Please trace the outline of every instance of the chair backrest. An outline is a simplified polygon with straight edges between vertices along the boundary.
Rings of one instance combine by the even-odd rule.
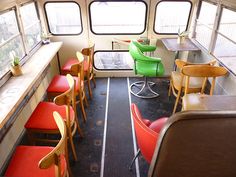
[[[144,45],[140,43],[137,41],[132,41],[135,46],[139,48],[141,52],[152,52],[156,50],[156,46],[152,45]]]
[[[236,134],[236,111],[190,111],[186,112],[182,112],[175,114],[169,118],[160,135],[158,141],[153,157],[149,170],[148,177],[222,177],[231,177],[236,176],[235,163],[236,165],[236,140],[235,142]]]
[[[157,58],[146,56],[142,53],[140,49],[134,44],[134,41],[131,41],[130,45],[129,43],[129,52],[134,60],[134,68],[135,74],[140,74],[146,76],[154,77],[155,76],[162,76],[164,73],[164,67],[162,63],[161,62],[161,58]]]
[[[146,161],[150,163],[152,158],[158,137],[158,134],[145,125],[142,120],[141,116],[136,105],[132,103],[131,108],[132,116],[134,124],[137,141],[141,152]]]
[[[54,113],[53,111],[54,120],[55,120],[60,132],[61,136],[61,138],[59,142],[55,148],[48,154],[39,161],[38,165],[40,169],[46,169],[52,166],[53,165],[55,165],[55,171],[56,177],[60,177],[62,176],[61,171],[61,161],[62,155],[65,155],[66,153],[66,144],[67,139],[66,130],[66,126],[63,119],[62,118],[59,113],[55,111]],[[66,171],[65,172],[66,174]]]
[[[185,66],[192,65],[207,65],[214,66],[215,65],[217,60],[216,59],[212,59],[212,60],[206,63],[194,63],[186,61],[180,59],[176,59],[175,62],[175,63],[177,67],[177,68],[181,69]]]
[[[73,74],[74,75],[78,74],[77,75],[79,88],[81,91],[82,87],[84,80],[84,71],[83,67],[84,67],[83,63],[84,61],[84,57],[82,53],[80,52],[76,52],[76,55],[79,62],[75,64],[74,63],[71,67],[71,71]]]
[[[84,56],[87,56],[88,63],[89,69],[90,67],[90,72],[91,72],[93,68],[94,58],[94,50],[95,44],[94,43],[90,43],[88,48],[83,48],[81,52]]]
[[[75,91],[75,81],[71,75],[69,74],[67,74],[66,77],[67,77],[67,81],[69,85],[69,89],[65,92],[59,95],[54,98],[54,103],[60,106],[65,105],[66,105],[66,118],[67,122],[66,120],[67,127],[70,127],[70,122],[71,124],[70,120],[71,114],[70,107],[72,104],[74,110],[76,108],[74,107],[75,101],[75,95],[74,97]]]
[[[210,95],[212,95],[214,91],[216,77],[222,76],[226,74],[227,72],[227,70],[223,67],[214,66],[206,65],[190,65],[182,68],[181,73],[184,75],[182,76],[186,76],[185,89],[185,94],[189,93],[188,92],[189,87],[189,83],[190,77],[203,77],[205,78],[202,85],[201,93],[204,93],[205,88],[208,78],[212,78],[210,93]]]

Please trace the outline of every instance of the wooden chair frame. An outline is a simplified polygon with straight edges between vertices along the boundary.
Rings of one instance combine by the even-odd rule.
[[[66,159],[66,162],[69,169],[69,162],[67,148],[67,127],[64,122],[64,121],[58,112],[54,111],[56,112],[53,112],[54,120],[55,120],[58,127],[59,131],[61,135],[61,138],[59,142],[55,148],[48,154],[39,161],[38,165],[40,169],[46,169],[50,167],[50,166],[54,164],[55,166],[55,172],[56,176],[54,177],[61,177],[61,154],[64,154]],[[68,173],[68,168],[65,172],[64,177],[69,176]],[[69,170],[70,172],[70,169]]]
[[[173,110],[173,115],[176,112],[177,106],[181,97],[181,94],[184,92],[185,88],[182,83],[183,83],[184,79],[181,75],[181,77],[183,80],[180,79],[180,81],[179,86],[176,86],[173,82],[173,80],[172,75],[170,79],[170,84],[168,93],[168,97],[170,97],[171,91],[171,89],[173,94],[176,98],[175,104]],[[181,73],[182,69],[186,66],[190,66],[191,65],[195,66],[200,65],[207,65],[211,66],[215,65],[216,61],[215,59],[214,59],[207,63],[193,63],[185,61],[178,59],[176,59],[175,62],[176,65],[179,70],[180,71],[173,71]],[[199,92],[201,91],[201,87],[196,88],[196,87],[192,88],[189,88],[188,92],[191,93]],[[171,73],[173,74],[173,72]]]
[[[80,128],[78,120],[76,116],[76,108],[74,107],[75,103],[74,98],[75,98],[74,94],[75,86],[75,82],[72,76],[68,74],[66,75],[68,82],[70,88],[65,92],[59,95],[54,98],[54,103],[59,106],[60,106],[64,105],[66,110],[66,121],[67,133],[67,137],[69,140],[74,158],[76,162],[78,160],[77,155],[74,144],[73,139],[74,133],[75,135],[77,128],[80,134],[82,134],[82,132]],[[58,134],[61,132],[58,130],[53,130],[35,129],[27,129],[27,133],[30,141],[33,145],[35,141],[48,142],[52,142],[54,143],[59,141],[57,140],[48,139],[40,138],[36,138],[32,135],[36,133],[53,134]],[[70,119],[71,115],[70,108],[71,104],[74,110],[74,117],[72,122]]]
[[[85,71],[85,82],[87,83],[89,94],[90,99],[92,99],[92,92],[91,85],[90,81],[92,80],[94,85],[94,89],[96,86],[95,75],[93,70],[94,56],[94,50],[95,44],[90,44],[90,47],[86,48],[83,48],[81,52],[84,56],[87,56],[88,64],[89,69],[86,73]]]
[[[211,86],[210,91],[210,95],[213,95],[215,85],[216,77],[222,76],[226,74],[227,72],[227,70],[223,67],[212,66],[202,65],[197,65],[195,66],[187,66],[183,68],[181,72],[183,77],[186,76],[186,80],[185,85],[184,95],[188,94],[190,92],[189,89],[189,83],[190,77],[204,77],[204,81],[202,85],[201,92],[199,93],[204,94],[206,85],[208,78],[212,78]]]

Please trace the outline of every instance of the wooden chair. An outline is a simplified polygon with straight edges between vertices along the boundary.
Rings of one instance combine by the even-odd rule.
[[[67,129],[63,119],[58,112],[53,112],[53,116],[55,120],[55,123],[58,127],[59,131],[61,135],[61,138],[59,142],[56,147],[40,146],[18,146],[15,151],[12,157],[8,167],[4,175],[4,176],[9,177],[45,177],[43,176],[52,177],[63,177],[68,176],[68,170],[69,166],[67,152]]]
[[[182,92],[184,91],[185,84],[185,80],[184,78],[181,82],[182,74],[181,76],[181,71],[183,68],[183,67],[191,65],[198,65],[201,63],[192,63],[180,60],[181,59],[176,59],[175,63],[179,71],[172,71],[170,81],[170,83],[168,95],[170,98],[171,91],[171,89],[173,94],[176,98],[175,104],[173,109],[173,113],[177,112],[176,111],[177,106],[181,97]],[[204,78],[191,78],[189,89],[189,92],[199,92],[201,89]],[[209,65],[211,66],[215,64],[216,62],[216,60],[211,60],[211,61],[207,63],[203,63],[200,65]]]
[[[92,97],[92,92],[91,85],[90,81],[92,80],[95,88],[96,86],[95,75],[93,71],[94,55],[94,50],[95,44],[91,43],[90,42],[90,47],[86,48],[83,48],[81,52],[87,58],[84,61],[84,65],[85,81],[87,84],[90,100]],[[78,63],[78,60],[74,58],[70,58],[63,66],[61,70],[61,73],[65,75],[69,73],[72,74],[74,74],[71,71],[71,66],[74,64]]]
[[[84,106],[84,102],[85,100],[85,104],[88,108],[88,103],[85,92],[84,85],[84,73],[83,69],[84,65],[83,63],[84,59],[83,54],[82,54],[79,52],[76,53],[77,57],[77,63],[73,64],[70,69],[70,73],[77,76],[73,78],[76,80],[75,88],[75,92],[74,97],[76,101],[74,106],[76,106],[79,102],[83,117],[83,121],[86,122],[87,118]],[[66,76],[62,75],[56,75],[52,80],[47,89],[47,94],[49,99],[53,98],[58,95],[66,91],[68,88],[69,87],[66,80]],[[79,99],[78,100],[76,99],[77,95]],[[75,108],[75,112],[77,113],[77,111]]]
[[[191,105],[194,105],[194,96],[198,96],[199,94],[194,94],[190,91],[189,93],[190,78],[193,77],[204,77],[204,81],[202,82],[202,86],[200,91],[200,95],[201,94],[205,94],[205,89],[207,82],[208,78],[212,78],[211,80],[211,84],[210,91],[209,95],[213,95],[215,84],[216,77],[219,77],[224,75],[228,72],[227,71],[224,67],[211,66],[203,65],[198,65],[194,66],[189,66],[183,67],[182,72],[183,77],[181,78],[186,77],[184,95],[182,101],[183,109],[185,109],[190,106],[191,108]],[[191,93],[193,94],[189,94],[190,93]]]
[[[77,156],[73,140],[73,137],[76,131],[77,128],[81,136],[83,136],[81,129],[80,129],[78,120],[76,116],[76,113],[71,105],[71,104],[74,105],[74,84],[75,82],[72,76],[68,74],[66,77],[68,81],[69,87],[69,89],[60,95],[59,95],[54,99],[54,103],[50,102],[40,102],[30,117],[25,125],[30,142],[33,143],[36,141],[47,142],[56,142],[59,140],[53,139],[35,137],[35,134],[58,134],[59,130],[53,119],[52,113],[55,111],[59,112],[62,116],[65,122],[67,127],[68,133],[67,132],[69,142],[71,146],[72,151],[75,161],[77,161]]]

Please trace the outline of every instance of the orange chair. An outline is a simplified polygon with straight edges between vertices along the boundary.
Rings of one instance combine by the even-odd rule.
[[[59,142],[56,147],[40,146],[18,146],[15,151],[12,157],[8,167],[4,175],[6,177],[61,177],[68,176],[68,168],[67,163],[68,165],[67,148],[67,143],[66,126],[63,119],[61,117],[58,112],[53,112],[53,115],[61,135],[61,138]]]
[[[74,96],[74,80],[72,76],[70,75],[66,75],[69,85],[69,87],[67,91],[58,96],[54,98],[54,103],[50,102],[40,102],[37,106],[32,114],[26,123],[25,126],[28,135],[31,142],[39,141],[44,142],[56,142],[58,141],[54,139],[50,139],[34,137],[35,134],[41,134],[39,133],[50,134],[58,134],[59,132],[58,128],[53,119],[52,113],[55,111],[59,112],[62,116],[65,122],[66,122],[68,133],[68,137],[72,150],[74,158],[77,162],[77,156],[73,140],[73,137],[76,131],[77,128],[81,136],[83,136],[82,132],[79,126],[78,120],[72,106],[71,107],[71,102],[73,102]]]
[[[137,141],[138,143],[139,149],[137,153],[133,159],[129,168],[131,170],[133,164],[135,160],[141,152],[143,156],[148,163],[150,163],[155,149],[157,140],[158,140],[159,134],[161,130],[168,118],[162,118],[155,120],[157,121],[151,122],[151,121],[147,119],[143,119],[143,118],[137,106],[133,103],[131,105],[132,119],[133,117],[134,126],[136,134]]]
[[[92,97],[92,92],[91,85],[90,81],[92,80],[94,85],[94,87],[96,87],[96,83],[93,70],[94,54],[94,49],[95,45],[93,44],[91,44],[90,47],[86,48],[83,48],[81,52],[87,59],[84,60],[84,64],[85,82],[87,83],[89,94],[90,100]],[[70,58],[63,66],[61,70],[61,73],[65,75],[69,73],[72,74],[71,71],[71,66],[74,64],[78,63],[78,59],[72,58]]]
[[[75,92],[74,97],[75,95],[75,101],[77,96],[79,97],[79,100],[77,100],[75,106],[74,104],[75,108],[79,102],[83,117],[83,120],[85,123],[87,118],[83,102],[85,101],[85,105],[88,106],[88,104],[84,88],[84,80],[83,63],[84,59],[83,55],[79,52],[76,53],[78,60],[77,58],[77,63],[72,65],[70,69],[70,73],[73,75],[77,75],[78,76],[73,78],[76,80],[75,88]],[[49,99],[54,97],[66,91],[68,88],[69,87],[66,80],[66,76],[62,75],[56,75],[52,80],[47,89],[47,94],[49,98]],[[76,114],[77,114],[77,110],[75,109]]]

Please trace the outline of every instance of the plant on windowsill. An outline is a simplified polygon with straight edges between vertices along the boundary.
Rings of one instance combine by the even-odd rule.
[[[180,28],[178,31],[178,35],[177,42],[179,44],[183,44],[185,40],[186,37],[188,36],[189,32],[187,31],[180,32]]]
[[[12,59],[11,68],[10,69],[14,77],[15,76],[19,76],[23,74],[21,69],[20,62],[20,58],[19,57],[14,55],[14,52],[12,52]]]
[[[45,46],[45,44],[49,44],[50,42],[50,37],[52,37],[48,34],[43,32],[41,35],[42,42]]]

